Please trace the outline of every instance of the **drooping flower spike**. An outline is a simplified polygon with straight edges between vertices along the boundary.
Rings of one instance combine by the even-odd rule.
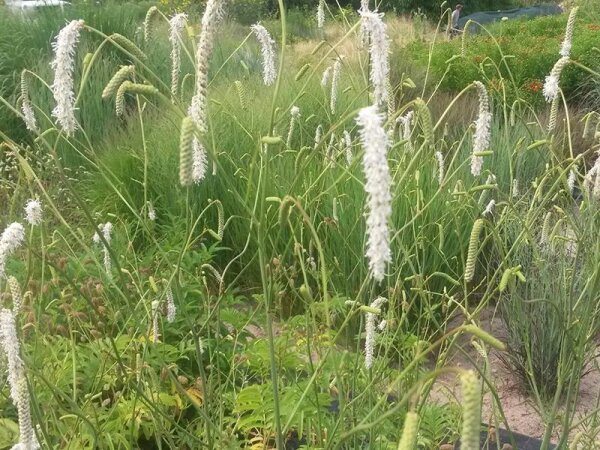
[[[299,107],[295,106],[291,106],[293,107],[290,110],[290,121],[288,134],[286,142],[287,147],[290,148],[292,139],[293,137],[294,129],[296,121],[299,119],[300,115],[300,111]]]
[[[0,348],[5,357],[8,374],[8,382],[10,389],[10,396],[17,410],[19,425],[19,443],[12,448],[14,449],[27,450],[36,450],[40,448],[40,445],[36,438],[33,426],[30,409],[30,399],[28,386],[23,363],[20,354],[20,346],[16,329],[16,320],[15,313],[7,308],[0,310]]]
[[[317,24],[318,28],[322,28],[324,27],[325,17],[325,0],[319,0],[317,11]]]
[[[551,75],[546,76],[545,81],[543,88],[543,94],[547,102],[551,102],[555,100],[558,96],[559,90],[559,85],[561,74],[564,68],[569,62],[569,56],[563,56],[556,62],[550,74]]]
[[[21,74],[21,111],[23,115],[23,119],[28,130],[34,132],[38,131],[37,121],[35,115],[29,94],[29,90],[27,81],[26,76],[26,70],[23,70]]]
[[[69,136],[74,133],[78,125],[75,116],[75,100],[73,74],[75,65],[75,52],[80,33],[84,24],[84,20],[73,20],[60,31],[52,45],[54,57],[50,65],[54,71],[54,81],[52,85],[52,90],[56,105],[52,112],[52,116],[56,118],[63,131]]]
[[[261,51],[263,59],[263,80],[265,85],[270,86],[275,82],[277,75],[275,65],[275,42],[270,35],[264,26],[258,23],[251,26],[251,28],[258,40],[261,46]]]
[[[575,19],[579,8],[577,7],[572,8],[568,18],[566,30],[564,39],[559,54],[563,57],[569,57],[571,51],[572,45],[572,41],[574,29]]]
[[[335,61],[333,67],[333,72],[331,84],[330,108],[332,114],[335,114],[336,109],[337,95],[339,81],[340,77],[341,67],[341,57],[338,57]]]
[[[189,114],[201,133],[207,132],[207,98],[208,76],[208,68],[210,57],[212,53],[217,26],[222,14],[221,9],[221,0],[208,0],[205,9],[202,20],[202,28],[196,53],[196,79],[194,96],[192,98]]]
[[[187,15],[183,13],[180,13],[173,16],[169,21],[169,40],[171,44],[171,60],[172,64],[171,77],[171,92],[173,96],[177,95],[181,62],[181,42],[182,34],[187,22]]]
[[[6,228],[0,236],[0,279],[5,277],[6,264],[8,257],[20,247],[24,241],[25,237],[25,231],[23,227],[20,223],[15,222],[6,227]]]

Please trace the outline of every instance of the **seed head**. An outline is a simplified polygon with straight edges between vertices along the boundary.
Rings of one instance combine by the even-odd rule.
[[[169,40],[171,44],[171,60],[172,64],[171,79],[171,92],[173,96],[177,95],[181,62],[181,45],[180,41],[182,38],[182,34],[187,22],[187,15],[183,13],[180,13],[173,16],[169,21]]]
[[[167,288],[166,297],[166,313],[167,321],[170,323],[174,321],[175,319],[176,311],[176,307],[174,301],[173,293],[170,287]]]
[[[470,370],[461,375],[461,380],[463,396],[463,421],[461,437],[461,449],[466,450],[480,450],[481,407],[481,385],[474,371]]]
[[[26,76],[26,70],[23,70],[21,74],[21,112],[22,112],[24,121],[28,130],[34,132],[38,131],[37,123],[35,115],[31,101],[29,96],[28,87]]]

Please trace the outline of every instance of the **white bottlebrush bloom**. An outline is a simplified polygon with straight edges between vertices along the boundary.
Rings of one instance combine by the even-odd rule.
[[[108,248],[100,238],[98,234],[94,232],[93,238],[93,242],[97,244],[102,246],[103,251],[104,255],[104,264],[106,273],[110,278],[112,265],[111,263],[110,254]],[[111,235],[113,226],[111,222],[107,222],[107,223],[99,225],[98,228],[107,244],[110,244],[111,240]]]
[[[345,129],[343,133],[344,139],[345,149],[345,153],[347,165],[348,167],[351,166],[353,158],[352,145],[352,139],[350,133],[346,130]]]
[[[561,49],[559,54],[563,57],[569,57],[571,52],[572,44],[572,40],[576,15],[579,7],[573,7],[570,13],[568,20],[564,39],[562,44]]]
[[[545,81],[543,88],[543,94],[547,102],[552,102],[558,96],[559,92],[559,86],[560,78],[562,71],[569,61],[569,56],[563,56],[556,62],[550,74],[551,75],[546,76]]]
[[[263,26],[258,23],[251,26],[251,28],[258,40],[261,46],[261,51],[263,59],[263,80],[265,85],[270,86],[275,82],[277,76],[275,58],[275,42],[270,35],[264,26]]]
[[[30,131],[35,132],[38,130],[37,123],[31,100],[29,96],[29,91],[26,76],[26,71],[24,70],[21,75],[21,110],[26,127]]]
[[[156,212],[151,202],[147,202],[147,209],[148,219],[152,221],[155,221],[157,217]]]
[[[322,28],[324,27],[325,17],[325,1],[323,0],[319,0],[317,11],[317,22],[318,28]]]
[[[173,16],[169,21],[169,38],[171,45],[171,58],[172,62],[171,83],[171,91],[174,97],[177,93],[179,82],[179,78],[181,63],[181,45],[182,33],[185,28],[187,21],[187,15],[183,13],[180,13]]]
[[[102,227],[102,233],[105,240],[109,245],[111,241],[111,235],[113,226],[111,222],[106,222]]]
[[[26,204],[25,208],[26,218],[25,216],[27,222],[32,225],[40,225],[42,222],[42,208],[41,203],[37,200],[30,199]]]
[[[56,105],[52,112],[65,133],[69,136],[77,129],[77,123],[74,112],[75,97],[74,88],[73,74],[75,63],[75,48],[78,41],[80,32],[84,24],[83,20],[74,20],[65,26],[59,33],[52,45],[54,57],[50,65],[54,71],[54,81],[52,85],[52,90]]]
[[[207,159],[206,152],[202,144],[194,137],[193,144],[193,151],[192,178],[194,183],[198,184],[205,178],[207,167]]]
[[[372,367],[373,363],[376,332],[376,324],[377,314],[369,312],[367,312],[365,319],[365,366],[368,370]],[[379,309],[387,300],[386,298],[380,297],[371,303],[370,307]]]
[[[383,127],[384,117],[377,113],[376,105],[361,109],[356,120],[360,128],[361,143],[364,149],[363,168],[365,175],[365,190],[367,194],[367,246],[366,255],[369,261],[369,268],[372,275],[375,280],[380,282],[384,279],[385,267],[391,260],[389,220],[392,212],[390,187],[391,181],[387,158],[389,143],[388,137]]]
[[[207,130],[207,99],[208,77],[208,69],[210,57],[214,46],[214,37],[216,33],[217,25],[222,14],[221,9],[221,4],[222,0],[208,0],[204,12],[201,25],[201,31],[196,53],[196,77],[195,90],[189,110],[189,114],[197,127],[204,134]]]
[[[0,279],[5,277],[5,270],[7,258],[21,246],[25,238],[25,231],[23,227],[20,223],[14,222],[6,227],[6,228],[0,236]]]
[[[341,70],[341,57],[338,57],[335,61],[333,67],[333,72],[331,86],[330,105],[331,113],[335,114],[337,98],[337,93],[340,76]]]
[[[387,320],[383,319],[379,324],[377,328],[378,328],[379,331],[384,331],[387,326]]]
[[[443,153],[441,151],[437,151],[435,152],[435,156],[437,163],[437,173],[438,183],[441,185],[443,182],[444,177],[445,173],[445,162]]]
[[[322,75],[321,82],[321,86],[325,88],[328,85],[330,76],[333,69],[333,67],[332,66],[328,66],[324,71]]]
[[[490,200],[482,214],[484,217],[492,215],[494,211],[496,203],[494,199]]]
[[[413,149],[411,141],[411,134],[412,132],[411,127],[412,119],[414,112],[409,110],[405,115],[397,117],[397,123],[401,124],[400,136],[405,142],[405,146],[407,151],[411,153],[413,152]]]
[[[104,249],[104,264],[107,275],[111,276],[111,260],[109,251],[107,246],[104,246],[103,251]],[[113,226],[111,222],[107,222],[103,227],[102,232],[104,238],[109,245],[111,241],[111,234]]]
[[[175,320],[176,312],[176,307],[174,301],[173,293],[171,288],[169,287],[167,288],[166,297],[166,317],[168,322],[170,323],[174,321]]]
[[[512,180],[512,192],[511,194],[512,198],[517,198],[519,195],[519,185],[517,177]]]
[[[299,107],[293,105],[290,111],[290,121],[288,134],[286,144],[288,148],[291,146],[291,141],[292,141],[295,124],[298,119],[299,119],[300,115],[300,111]]]
[[[365,11],[359,11],[364,29],[370,39],[370,45],[369,49],[371,69],[370,70],[370,80],[373,86],[374,101],[375,105],[381,105],[387,101],[388,97],[389,55],[390,41],[387,34],[386,26],[382,19],[384,15],[381,13]]]
[[[600,152],[598,152],[598,156],[595,161],[594,165],[592,167],[587,173],[584,179],[583,187],[585,191],[591,194],[594,199],[600,199]]]
[[[322,138],[323,128],[321,124],[319,124],[315,132],[314,143],[314,147],[317,148],[320,143]]]
[[[38,450],[40,446],[35,435],[31,417],[29,392],[23,364],[20,354],[20,346],[16,330],[16,321],[15,314],[10,309],[2,309],[0,312],[0,348],[5,355],[8,374],[8,382],[10,389],[10,396],[17,409],[19,425],[19,443],[13,447],[28,450]]]
[[[490,110],[489,99],[487,90],[481,82],[475,80],[474,85],[478,91],[479,99],[479,107],[478,116],[475,123],[475,132],[473,140],[473,152],[471,160],[471,173],[475,176],[480,176],[483,163],[483,157],[479,153],[489,149],[490,144],[491,124],[492,116]]]
[[[328,144],[326,148],[325,155],[325,166],[328,167],[332,165],[334,161],[333,155],[335,143],[335,135],[332,133]]]
[[[361,20],[360,29],[360,42],[363,47],[368,43],[368,32],[366,29],[366,22]],[[368,12],[370,11],[369,6],[369,1],[367,0],[361,0],[361,6],[358,10],[359,14]]]
[[[574,169],[570,169],[567,181],[567,185],[570,193],[573,194],[574,189],[576,180],[576,173]]]

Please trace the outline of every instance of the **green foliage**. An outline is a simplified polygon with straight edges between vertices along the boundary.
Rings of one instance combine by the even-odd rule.
[[[526,282],[514,280],[508,293],[501,301],[503,315],[509,334],[509,359],[532,393],[545,402],[550,402],[556,397],[564,396],[567,389],[562,383],[578,380],[587,364],[592,360],[595,349],[586,337],[598,334],[598,326],[600,293],[595,288],[599,282],[597,269],[592,269],[599,256],[597,243],[582,241],[580,233],[597,226],[597,213],[592,211],[596,206],[582,205],[581,211],[573,214],[558,210],[550,211],[550,227],[536,226],[533,232],[527,234],[511,259],[522,266]],[[523,230],[525,225],[520,225],[516,219],[510,226],[508,236],[514,240]]]
[[[432,52],[431,63],[431,73],[441,81],[442,88],[454,91],[459,91],[475,80],[487,80],[491,92],[499,98],[506,96],[510,102],[518,97],[526,99],[529,103],[538,104],[543,103],[542,87],[545,79],[558,59],[566,25],[567,15],[536,18],[531,20],[513,20],[492,25],[488,30],[491,36],[482,29],[476,34],[468,30],[464,42],[465,55],[461,57],[463,42],[459,39],[437,45]],[[597,54],[594,48],[597,44],[600,31],[595,23],[584,17],[577,18],[574,34],[572,52],[572,59],[594,70],[599,69]],[[560,85],[566,97],[571,100],[580,100],[583,93],[588,93],[593,85],[587,72],[578,67],[568,66],[563,73]],[[426,66],[428,62],[427,43],[413,42],[407,47],[406,56],[422,66]]]
[[[510,356],[534,387],[541,382],[575,402],[578,380],[591,353],[590,336],[595,336],[599,286],[598,209],[591,189],[583,189],[581,205],[566,193],[566,175],[575,153],[584,154],[576,162],[581,172],[594,144],[584,141],[575,149],[573,127],[547,132],[534,99],[515,88],[506,99],[494,87],[510,86],[520,67],[495,73],[484,63],[469,76],[488,81],[494,93],[490,145],[479,177],[469,171],[478,101],[473,88],[456,97],[432,88],[436,82],[417,69],[406,73],[411,61],[394,64],[390,82],[396,105],[390,103],[385,130],[390,142],[387,156],[391,177],[391,258],[383,284],[371,280],[366,259],[364,150],[355,121],[358,109],[370,104],[369,55],[345,20],[332,21],[328,29],[316,30],[313,14],[292,11],[286,21],[264,20],[283,61],[277,86],[263,86],[261,49],[245,24],[225,22],[219,26],[208,71],[208,132],[199,136],[207,152],[207,175],[197,184],[182,188],[178,182],[180,125],[187,114],[194,83],[196,36],[182,36],[182,85],[175,96],[170,89],[170,51],[164,17],[157,16],[148,43],[134,31],[142,16],[113,23],[106,18],[104,33],[120,32],[138,45],[147,57],[136,61],[94,32],[86,33],[78,47],[75,84],[81,128],[71,138],[58,133],[51,119],[52,95],[40,80],[29,89],[43,133],[17,138],[23,130],[6,129],[2,157],[11,158],[10,178],[2,187],[8,208],[0,222],[21,221],[25,199],[38,196],[44,204],[44,224],[27,229],[26,244],[8,258],[6,269],[28,293],[17,321],[35,423],[40,425],[38,437],[48,448],[260,448],[299,445],[306,447],[396,449],[407,410],[420,413],[420,446],[431,448],[457,440],[458,414],[455,405],[428,405],[431,383],[439,374],[461,372],[446,365],[459,333],[478,329],[480,311],[500,305],[510,336]],[[107,81],[123,63],[135,65],[135,84],[155,94],[126,93],[123,118],[114,118],[114,99],[100,99]],[[17,415],[5,385],[1,402],[0,439],[14,445]],[[573,232],[574,238],[555,225],[548,249],[536,244],[540,220],[550,208]],[[344,53],[335,114],[331,112],[331,85],[321,86],[321,73]],[[51,83],[47,42],[29,67],[47,83]],[[473,276],[464,276],[473,222],[482,223],[482,232],[469,260]],[[500,56],[489,42],[479,36],[468,43],[491,59]],[[436,64],[458,49],[453,41],[431,49]],[[92,237],[107,220],[114,224],[111,239],[94,243]],[[374,364],[366,370],[364,362],[366,336],[373,345]],[[482,332],[469,336],[480,348],[497,343]],[[411,110],[416,115],[405,133],[395,119]],[[557,410],[557,402],[548,409],[546,450]],[[517,40],[520,24],[509,25],[500,39]],[[289,134],[291,106],[301,108],[293,132]],[[430,56],[422,43],[411,46],[422,62]],[[574,261],[565,250],[570,239],[580,246]],[[379,310],[365,308],[379,295],[388,299]],[[12,295],[1,278],[2,300],[12,306]],[[177,310],[173,321],[167,317],[170,297]],[[556,23],[551,39],[557,40],[565,23]],[[334,15],[353,22],[357,17],[338,10]],[[564,371],[542,371],[555,360]],[[446,78],[462,88],[452,67]],[[496,201],[496,210],[484,215],[489,200]],[[82,64],[86,52],[94,54],[88,67]],[[535,398],[543,409],[546,392]],[[498,286],[507,269],[513,276]],[[302,78],[295,74],[308,63]],[[285,32],[288,46],[280,47]]]

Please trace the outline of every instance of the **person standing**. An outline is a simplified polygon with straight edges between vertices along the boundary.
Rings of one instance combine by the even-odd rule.
[[[450,36],[451,38],[457,36],[461,31],[459,27],[459,20],[461,12],[463,8],[463,4],[457,4],[451,16],[451,25]]]

